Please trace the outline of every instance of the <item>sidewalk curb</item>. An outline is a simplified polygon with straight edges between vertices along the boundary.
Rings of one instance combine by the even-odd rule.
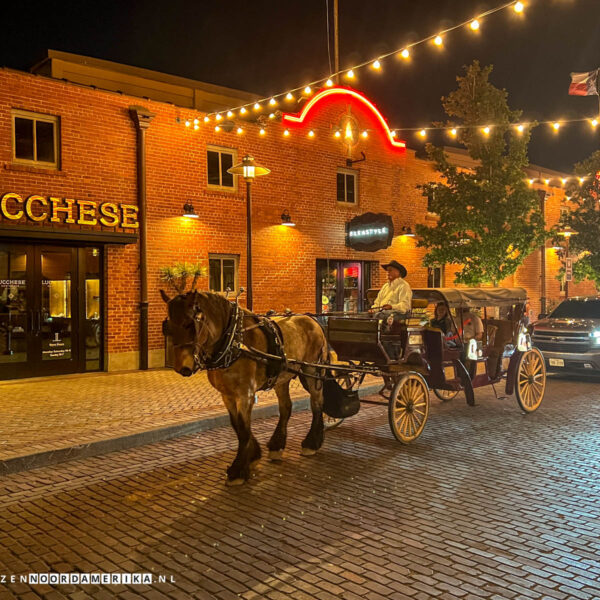
[[[0,476],[52,465],[72,460],[97,456],[144,445],[226,426],[230,423],[228,414],[224,413],[203,418],[198,420],[150,430],[115,438],[101,440],[83,444],[16,457],[0,461]],[[277,403],[268,405],[255,407],[252,412],[253,420],[268,418],[278,415],[279,409]],[[292,400],[293,412],[309,410],[309,396]],[[366,386],[358,391],[361,397],[377,392],[380,388],[381,384]]]

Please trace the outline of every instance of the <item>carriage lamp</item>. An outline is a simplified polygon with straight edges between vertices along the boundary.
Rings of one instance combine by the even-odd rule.
[[[226,171],[230,174],[242,176],[246,182],[246,214],[247,236],[247,287],[246,306],[251,312],[253,304],[252,283],[252,206],[251,185],[256,177],[269,174],[271,169],[256,164],[252,156],[246,155],[241,162],[233,166]]]
[[[183,215],[184,217],[193,218],[199,218],[199,215],[197,214],[196,213],[192,203],[190,202],[186,202],[183,207]]]
[[[415,237],[415,234],[410,226],[403,226],[401,230],[401,234],[400,235],[407,237]]]
[[[281,215],[281,221],[282,221],[281,225],[291,227],[295,227],[295,223],[294,223],[288,210],[289,209],[285,209]]]

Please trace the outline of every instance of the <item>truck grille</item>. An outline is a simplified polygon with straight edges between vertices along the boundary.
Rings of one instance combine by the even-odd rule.
[[[546,351],[570,353],[586,353],[591,347],[591,340],[587,332],[534,332],[532,341],[535,346],[542,351]]]

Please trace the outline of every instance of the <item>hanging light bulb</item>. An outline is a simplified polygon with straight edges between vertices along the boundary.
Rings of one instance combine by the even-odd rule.
[[[288,92],[285,98],[286,98],[287,101],[290,101],[294,99],[294,97],[291,92]]]
[[[450,131],[450,134],[452,137],[456,137],[457,135],[457,130],[456,128],[452,128]]]
[[[350,71],[347,71],[346,76],[347,78],[352,79],[354,78],[354,73],[352,69],[348,70]]]
[[[288,129],[285,129],[283,133],[284,136],[287,137],[291,134],[290,133]]]
[[[419,131],[419,135],[423,138],[425,138],[427,134],[426,130],[424,129],[423,129]]]
[[[482,128],[482,132],[487,136],[490,134],[491,128],[489,126],[485,126],[487,127]]]
[[[315,135],[314,131],[312,130],[311,129],[308,133],[308,137],[313,138]]]
[[[516,126],[516,128],[519,133],[523,133],[524,129],[524,125],[522,124],[520,124]]]
[[[558,122],[554,122],[552,126],[556,133],[557,132],[558,132],[561,126],[562,125]]]
[[[596,128],[597,127],[599,122],[598,119],[595,118],[591,120],[590,123],[592,126],[592,127]]]
[[[379,60],[377,59],[372,63],[372,67],[376,70],[380,70],[381,68],[381,64]]]
[[[546,178],[544,180],[545,185],[548,186],[550,182],[550,179]]]
[[[304,93],[307,95],[311,94],[312,91],[310,86],[307,85],[304,89]]]
[[[254,105],[254,111],[255,109],[257,111],[261,109],[261,106],[257,101]]]
[[[188,120],[185,121],[185,126],[188,127],[191,125],[191,122]]]
[[[276,113],[270,113],[269,115],[269,119],[274,119],[276,115],[274,114]]]
[[[476,31],[480,29],[480,22],[476,19],[474,19],[470,24],[470,28],[474,31]]]
[[[400,56],[404,59],[408,59],[410,56],[410,51],[406,48],[400,52]]]
[[[242,107],[240,110],[240,114],[244,115],[245,113],[246,115],[247,109],[244,107]]]
[[[529,179],[528,182],[530,186],[534,184],[533,183],[536,181],[533,179]]]
[[[335,137],[337,138],[341,137],[341,133],[340,130],[336,130],[334,134]]]
[[[392,130],[390,136],[391,134],[391,137],[395,138],[397,136],[397,132],[394,130]]]
[[[263,136],[267,133],[266,132],[264,128],[261,128],[259,132],[260,135]]]
[[[227,113],[227,117],[230,118],[234,117],[233,116],[233,113],[230,109]]]
[[[520,13],[522,13],[524,9],[524,3],[520,1],[519,1],[515,3],[514,8],[515,12]]]
[[[433,40],[435,45],[439,47],[441,47],[443,44],[443,39],[441,35],[437,35]]]
[[[199,121],[196,117],[193,121],[194,125],[198,125],[199,123]]]
[[[218,125],[216,126],[215,126],[214,130],[215,132],[219,132],[221,129],[219,125]]]
[[[579,177],[578,180],[579,178],[579,183],[582,185],[584,183],[585,179],[585,177]]]
[[[333,86],[333,82],[331,78],[328,78],[325,84],[327,88],[328,87],[332,87]]]
[[[197,124],[195,125],[194,126],[194,130],[198,130],[199,129],[199,125]]]
[[[365,129],[364,131],[362,131],[361,135],[363,138],[367,138],[368,137],[368,133]]]
[[[244,130],[243,129],[242,127],[238,127],[237,130],[237,134],[242,134]]]
[[[210,118],[207,116],[204,117],[204,122],[207,123],[210,121]]]
[[[269,101],[269,105],[271,106],[275,106],[277,103],[277,101],[272,97]]]
[[[567,183],[567,178],[561,178],[561,182],[563,186]]]
[[[222,115],[219,113],[218,113],[215,118],[218,121],[222,120]]]

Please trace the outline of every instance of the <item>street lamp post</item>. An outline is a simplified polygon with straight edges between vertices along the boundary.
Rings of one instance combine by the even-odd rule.
[[[569,257],[570,237],[577,234],[571,227],[567,225],[561,230],[557,233],[565,238],[565,268],[566,270],[569,261]],[[567,278],[567,274],[565,274],[565,298],[568,299],[569,295],[569,279]]]
[[[269,174],[270,170],[255,163],[254,158],[249,155],[245,155],[241,162],[231,167],[227,172],[234,175],[239,175],[243,177],[246,183],[246,214],[247,236],[247,297],[246,306],[251,312],[253,308],[252,278],[252,207],[251,186],[255,177]]]

